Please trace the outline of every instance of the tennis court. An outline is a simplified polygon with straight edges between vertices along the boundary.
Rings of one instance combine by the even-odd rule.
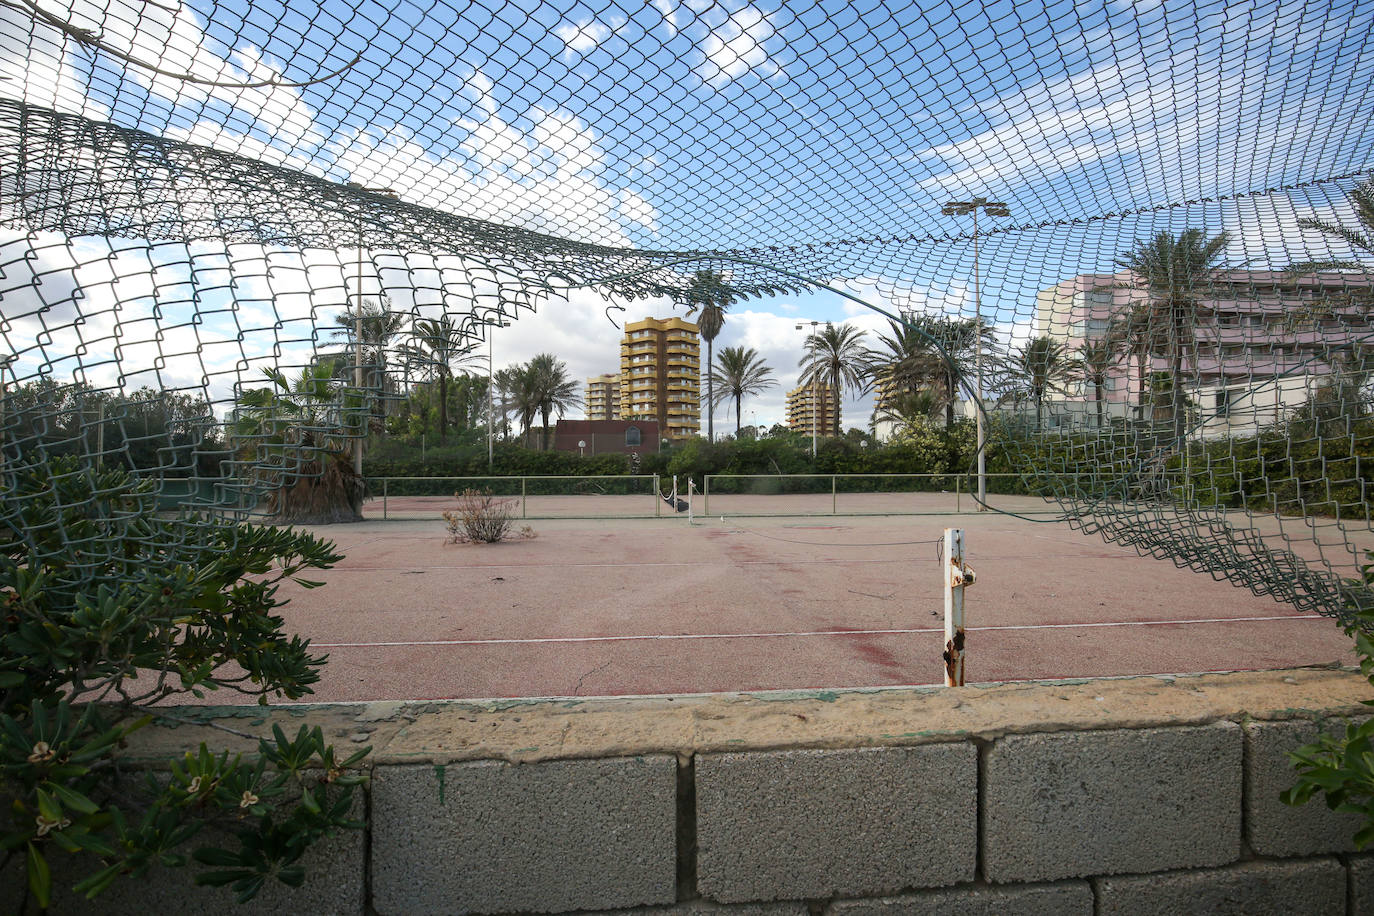
[[[331,656],[314,699],[328,701],[659,694],[935,684],[942,680],[942,567],[936,553],[945,526],[964,529],[967,561],[979,574],[966,596],[969,683],[1250,669],[1355,662],[1350,642],[1333,622],[1078,532],[1063,523],[986,512],[928,516],[736,517],[726,514],[613,519],[545,518],[528,521],[537,537],[491,545],[450,545],[437,507],[429,520],[377,521],[318,529],[347,555],[319,590],[284,589],[286,623]]]

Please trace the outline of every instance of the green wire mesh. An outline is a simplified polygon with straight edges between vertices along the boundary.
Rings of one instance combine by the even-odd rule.
[[[1308,609],[1345,618],[1370,604],[1368,589],[1352,583],[1374,542],[1369,515],[1374,311],[1374,3],[990,2],[654,3],[240,2],[0,0],[0,451],[0,521],[22,536],[27,510],[17,482],[75,454],[96,498],[105,467],[133,468],[164,510],[254,513],[265,494],[326,479],[422,349],[433,363],[479,346],[488,327],[592,286],[615,308],[630,300],[770,297],[827,288],[867,298],[930,345],[888,376],[885,399],[939,389],[974,404],[1027,482],[1086,530]],[[362,300],[364,317],[351,329],[337,317]],[[103,549],[98,534],[78,534],[84,551]]]

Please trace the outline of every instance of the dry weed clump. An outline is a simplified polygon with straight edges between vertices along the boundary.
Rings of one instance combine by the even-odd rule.
[[[510,512],[516,501],[512,498],[496,498],[488,491],[466,489],[455,494],[458,504],[456,509],[443,511],[449,534],[449,543],[496,543],[508,538],[532,538],[536,533],[527,525],[513,531],[514,521]]]

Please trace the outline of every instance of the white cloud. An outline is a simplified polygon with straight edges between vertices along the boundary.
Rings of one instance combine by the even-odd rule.
[[[773,75],[779,69],[770,60],[764,44],[776,36],[776,30],[769,16],[752,6],[747,6],[728,16],[721,24],[710,29],[701,44],[701,49],[706,59],[699,71],[700,78],[715,89],[752,71],[764,78]]]
[[[651,0],[651,4],[662,16],[670,37],[675,36],[681,29],[683,25],[689,18],[689,14],[685,13],[678,5],[669,0]]]
[[[56,29],[36,21],[34,17],[9,5],[0,5],[0,96],[67,113],[97,118],[108,117],[108,110],[97,101],[89,97],[85,85],[85,65],[79,67],[67,50],[68,39]]]
[[[587,20],[575,22],[566,22],[555,27],[553,31],[566,45],[565,56],[583,55],[597,48],[617,30],[623,26],[626,20],[622,17],[613,18],[610,25],[594,20]]]
[[[624,219],[642,226],[652,232],[657,232],[659,228],[659,215],[655,208],[643,197],[626,189],[622,189],[619,194],[618,214]]]

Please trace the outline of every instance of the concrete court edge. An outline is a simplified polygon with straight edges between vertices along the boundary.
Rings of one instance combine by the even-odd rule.
[[[205,742],[220,748],[256,749],[256,741],[231,735],[209,723],[266,736],[274,723],[293,734],[301,724],[321,725],[326,738],[340,745],[371,745],[371,765],[497,760],[513,762],[671,754],[688,761],[696,753],[907,746],[1017,734],[1208,724],[1217,721],[1328,719],[1368,714],[1374,688],[1356,669],[1327,666],[1261,671],[987,684],[955,688],[929,687],[735,693],[670,696],[399,701],[268,706],[188,707],[167,710],[177,718],[145,728],[131,738],[126,759],[156,762]]]

